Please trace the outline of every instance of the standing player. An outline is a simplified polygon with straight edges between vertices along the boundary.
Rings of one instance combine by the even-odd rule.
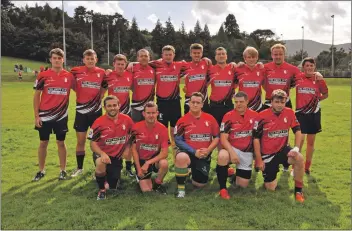
[[[105,179],[107,180],[110,189],[116,189],[121,176],[122,162],[122,156],[129,154],[129,139],[133,123],[130,117],[119,112],[119,108],[120,104],[118,98],[115,96],[108,96],[104,99],[103,103],[106,114],[98,118],[93,124],[87,139],[91,140],[91,148],[93,152],[93,159],[96,165],[95,173],[96,179],[99,189],[97,199],[100,200],[106,199]]]
[[[158,107],[152,100],[145,105],[143,113],[145,120],[135,124],[132,130],[132,151],[140,187],[143,192],[152,191],[153,189],[166,195],[166,190],[162,187],[163,180],[168,170],[168,163],[167,159],[168,153],[168,130],[164,125],[157,121],[158,113]],[[151,179],[152,171],[159,173],[153,186]]]
[[[328,97],[328,89],[325,80],[317,80],[314,72],[315,68],[315,62],[313,58],[308,57],[304,59],[302,65],[304,72],[298,78],[296,88],[296,116],[300,124],[301,129],[303,136],[300,145],[300,152],[304,143],[305,136],[307,133],[306,163],[305,161],[305,173],[309,175],[312,158],[314,150],[315,137],[317,133],[321,132],[321,115],[320,102]]]
[[[148,65],[150,58],[149,52],[145,49],[142,49],[137,52],[138,63],[131,68],[127,68],[133,73],[133,84],[132,105],[131,103],[132,111],[132,118],[134,122],[138,122],[144,119],[142,114],[145,104],[150,101],[154,101],[155,95],[155,72],[153,68]]]
[[[253,154],[252,131],[256,120],[258,116],[258,113],[250,109],[246,109],[249,101],[247,94],[240,90],[235,96],[235,109],[225,114],[221,124],[220,133],[221,131],[220,139],[221,143],[224,148],[218,154],[217,166],[216,168],[218,180],[220,187],[220,196],[224,199],[231,199],[226,188],[226,184],[228,173],[228,164],[231,163],[236,164],[236,185],[242,187],[246,187],[248,186],[252,171]]]
[[[259,119],[255,123],[253,131],[253,135],[254,139],[253,143],[257,166],[263,173],[264,181],[264,185],[266,189],[274,191],[276,189],[277,183],[276,177],[279,170],[279,164],[282,163],[287,162],[295,165],[295,172],[294,176],[295,182],[295,199],[303,204],[304,198],[302,190],[303,184],[303,177],[304,173],[303,158],[299,151],[299,147],[301,140],[301,134],[300,127],[293,110],[285,106],[288,96],[283,90],[277,89],[272,92],[272,99],[271,101],[272,107],[259,113]],[[295,135],[295,147],[291,148],[288,144],[289,132],[290,127]]]
[[[190,112],[183,116],[177,123],[175,130],[175,139],[178,150],[175,160],[175,169],[177,185],[178,185],[177,197],[182,198],[185,196],[185,181],[188,174],[188,167],[191,166],[192,178],[192,184],[196,187],[204,187],[208,181],[211,158],[211,154],[218,144],[219,140],[219,127],[214,117],[201,111],[202,107],[203,107],[204,97],[200,92],[194,92],[190,99]]]
[[[114,58],[113,63],[115,70],[108,75],[106,79],[108,92],[108,95],[114,95],[119,99],[120,105],[119,109],[120,113],[127,115],[131,117],[130,96],[130,91],[132,87],[133,81],[133,77],[131,72],[125,70],[127,63],[127,58],[121,54],[117,54]],[[134,175],[131,168],[132,166],[132,153],[130,152],[129,154],[124,156],[126,163],[126,174],[133,178]]]
[[[185,83],[184,91],[185,91],[184,114],[187,114],[189,111],[189,103],[190,97],[193,92],[201,92],[205,97],[204,102],[203,111],[209,113],[209,104],[207,88],[208,84],[208,76],[207,74],[209,66],[208,65],[208,60],[202,59],[203,53],[203,45],[196,43],[190,46],[190,54],[192,61],[188,63],[186,70],[184,71]]]
[[[105,72],[103,69],[95,66],[97,62],[97,56],[95,50],[89,49],[83,53],[83,63],[86,65],[72,68],[70,72],[74,75],[76,95],[76,113],[74,125],[74,129],[76,130],[77,143],[76,148],[76,155],[77,167],[71,176],[75,177],[82,174],[85,155],[85,145],[88,128],[92,126],[93,122],[102,115],[101,100],[103,96],[103,92],[102,88],[104,84]]]
[[[60,164],[60,169],[59,180],[65,180],[67,175],[66,170],[66,162],[67,152],[65,142],[66,133],[68,132],[67,121],[68,123],[68,110],[70,90],[73,86],[73,77],[71,73],[63,69],[64,58],[64,53],[60,48],[55,48],[50,51],[49,55],[52,68],[42,72],[38,76],[34,85],[35,90],[33,103],[35,120],[35,129],[39,131],[40,143],[38,151],[39,166],[39,170],[33,180],[34,181],[38,181],[45,176],[45,161],[47,153],[47,148],[49,141],[50,134],[55,133],[56,137],[56,141],[58,148],[58,152]]]
[[[262,92],[262,87],[264,83],[264,70],[257,65],[258,57],[258,52],[255,48],[251,47],[247,47],[243,53],[243,57],[245,61],[245,64],[237,67],[235,72],[236,82],[239,86],[239,91],[245,92],[248,96],[248,108],[257,112],[259,112],[262,108],[262,98],[261,100]]]

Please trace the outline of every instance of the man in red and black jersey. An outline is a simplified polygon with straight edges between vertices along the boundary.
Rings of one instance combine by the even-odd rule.
[[[68,123],[68,110],[70,90],[73,88],[74,82],[73,77],[71,73],[63,69],[64,57],[64,53],[59,47],[51,50],[49,54],[52,67],[46,71],[40,72],[37,77],[34,86],[35,91],[33,103],[35,120],[35,129],[39,131],[40,143],[38,151],[39,166],[39,170],[33,180],[33,181],[37,181],[44,177],[45,173],[44,169],[47,152],[47,148],[49,141],[50,134],[55,133],[57,142],[60,165],[60,170],[59,180],[65,180],[67,175],[66,170],[66,162],[67,152],[65,142],[66,133],[68,132],[67,121]]]
[[[118,98],[115,96],[108,96],[104,99],[103,103],[106,114],[98,118],[93,124],[88,135],[93,153],[93,159],[96,165],[95,173],[96,179],[99,189],[97,199],[102,200],[106,198],[105,179],[109,185],[109,188],[114,190],[118,187],[120,179],[122,166],[122,156],[129,154],[129,141],[133,124],[132,119],[127,115],[119,113],[119,108],[120,104]]]
[[[325,80],[318,80],[314,72],[315,68],[315,62],[313,58],[308,57],[303,60],[302,65],[304,72],[299,75],[297,80],[296,89],[296,116],[300,124],[302,133],[303,134],[301,143],[300,144],[300,151],[304,143],[305,136],[307,133],[306,163],[305,161],[305,173],[309,175],[314,149],[315,138],[316,134],[322,131],[321,124],[321,113],[320,102],[328,97],[328,89]]]
[[[204,187],[208,181],[210,168],[211,156],[212,151],[215,149],[219,141],[219,127],[214,117],[206,113],[201,111],[205,97],[199,91],[192,94],[190,101],[190,112],[179,119],[175,128],[175,140],[178,150],[175,160],[175,167],[176,179],[178,187],[178,191],[176,197],[181,198],[185,196],[185,184],[186,176],[188,176],[188,167],[191,167],[192,177],[192,184],[197,187]]]
[[[71,176],[75,177],[82,174],[85,154],[85,145],[88,128],[92,126],[93,122],[102,115],[101,100],[103,96],[102,88],[104,84],[105,72],[103,69],[95,66],[97,62],[97,56],[95,50],[89,49],[83,53],[83,62],[86,66],[80,66],[72,68],[71,71],[74,77],[75,82],[76,100],[76,113],[74,125],[76,132],[77,139],[76,152],[77,167]]]
[[[183,73],[185,84],[184,89],[185,95],[184,110],[184,114],[187,114],[189,111],[189,103],[190,97],[193,92],[201,92],[205,97],[204,101],[204,105],[202,111],[209,113],[209,102],[207,88],[209,79],[207,74],[209,66],[208,60],[202,59],[203,53],[203,45],[196,43],[190,46],[190,55],[192,59],[188,64],[186,68]]]
[[[255,48],[251,47],[247,47],[243,53],[243,57],[246,63],[236,68],[235,73],[235,81],[239,87],[239,91],[245,92],[248,96],[248,108],[257,112],[262,111],[262,87],[264,83],[264,69],[257,65],[258,57],[258,52]]]
[[[136,171],[137,169],[137,176],[141,190],[144,192],[152,191],[153,189],[165,195],[166,191],[162,185],[165,176],[168,170],[168,163],[167,159],[168,153],[168,130],[164,125],[157,121],[158,113],[158,107],[152,100],[145,105],[143,113],[145,120],[135,124],[132,130],[132,150]],[[159,173],[153,184],[151,178],[151,176],[153,171]]]
[[[127,58],[121,54],[117,54],[114,58],[113,63],[115,70],[108,74],[106,80],[108,92],[108,95],[112,95],[116,96],[119,100],[120,104],[119,110],[121,114],[127,115],[131,117],[130,96],[130,90],[132,89],[133,79],[132,73],[126,70],[125,70],[127,62]],[[126,164],[126,171],[125,173],[131,177],[134,177],[134,174],[131,169],[132,165],[132,152],[130,152],[129,155],[125,155],[124,157]]]
[[[235,92],[235,88],[234,65],[226,63],[227,59],[227,53],[226,48],[220,47],[215,50],[215,57],[217,64],[209,68],[209,75],[211,87],[210,104],[210,113],[216,120],[219,126],[220,126],[222,120],[224,115],[228,112],[233,110],[234,106],[232,100],[233,96]]]
[[[236,164],[236,185],[243,187],[247,187],[251,178],[253,157],[253,146],[252,131],[258,116],[258,113],[252,110],[247,108],[248,102],[248,96],[243,90],[235,94],[235,109],[225,114],[221,124],[220,131],[221,133],[220,140],[224,149],[219,150],[216,170],[220,187],[220,196],[224,199],[231,199],[226,188],[226,182],[228,174],[228,165],[231,163]]]
[[[132,109],[132,118],[134,122],[138,122],[144,119],[142,114],[145,104],[150,101],[154,101],[155,95],[155,70],[149,65],[150,57],[148,50],[142,49],[137,52],[138,63],[134,64],[131,68],[126,68],[133,74],[132,103],[131,105]]]
[[[303,164],[303,157],[299,151],[299,147],[301,140],[301,132],[300,125],[292,109],[285,107],[287,100],[287,94],[281,89],[273,90],[271,103],[272,107],[259,113],[258,121],[255,122],[253,133],[254,140],[253,142],[256,159],[256,165],[263,173],[265,188],[269,190],[275,190],[277,185],[276,175],[279,170],[279,164],[286,162],[295,166],[294,174],[295,184],[295,199],[303,204],[304,198],[302,190],[303,184],[304,167]],[[288,144],[289,132],[290,127],[295,135],[295,147],[291,148]]]

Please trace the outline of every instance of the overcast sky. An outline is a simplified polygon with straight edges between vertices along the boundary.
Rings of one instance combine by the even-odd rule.
[[[335,15],[334,44],[351,43],[351,1],[338,1],[334,2],[320,1],[285,1],[280,2],[231,1],[133,1],[64,1],[65,11],[72,17],[76,7],[82,5],[88,9],[107,14],[113,14],[117,12],[123,15],[126,19],[131,20],[135,16],[140,29],[146,29],[150,31],[154,28],[158,18],[164,23],[170,15],[175,29],[179,29],[183,20],[187,31],[194,28],[197,19],[200,21],[202,28],[206,22],[212,35],[217,32],[221,24],[229,13],[234,14],[241,31],[245,31],[249,33],[257,29],[270,29],[278,36],[284,39],[302,39],[302,26],[304,26],[304,38],[327,44],[331,44],[332,40],[332,20],[331,15]],[[42,6],[47,2],[53,7],[62,7],[62,1],[13,1],[16,6],[33,6],[37,3]]]

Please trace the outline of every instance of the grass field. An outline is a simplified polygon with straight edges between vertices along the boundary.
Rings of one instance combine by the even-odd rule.
[[[34,128],[32,101],[32,83],[2,82],[2,102],[1,141],[2,148],[1,185],[2,200],[1,207],[1,229],[150,229],[351,229],[351,89],[350,80],[337,79],[327,79],[329,90],[329,98],[322,102],[322,120],[323,132],[317,136],[316,147],[311,176],[304,178],[306,202],[302,205],[295,202],[293,196],[293,181],[289,174],[278,173],[279,186],[276,192],[267,192],[262,188],[263,181],[262,174],[253,172],[252,180],[248,189],[230,188],[231,200],[227,201],[222,200],[217,196],[218,186],[215,169],[217,153],[213,154],[209,185],[203,190],[194,189],[190,184],[186,185],[187,196],[183,199],[176,199],[173,195],[177,187],[172,166],[165,180],[169,194],[165,196],[156,194],[142,195],[134,181],[123,176],[124,188],[118,196],[102,201],[96,201],[97,187],[93,178],[93,163],[88,143],[86,147],[87,153],[85,161],[85,174],[81,177],[59,182],[57,179],[59,172],[56,144],[52,135],[49,145],[46,167],[47,175],[40,182],[32,183],[31,181],[38,169],[37,158],[38,135]],[[70,173],[75,167],[75,134],[73,130],[75,95],[72,91],[69,110],[69,131],[67,135],[68,161],[67,169]],[[3,73],[7,73],[2,63]]]

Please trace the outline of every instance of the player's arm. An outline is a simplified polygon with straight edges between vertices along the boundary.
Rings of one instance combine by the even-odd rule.
[[[231,124],[227,122],[226,116],[223,120],[221,124],[220,133],[220,141],[222,146],[229,152],[230,156],[231,162],[235,164],[239,164],[239,158],[237,154],[232,147],[228,139],[231,127]]]
[[[107,164],[111,164],[111,161],[108,155],[103,151],[102,151],[98,145],[98,143],[94,141],[91,141],[90,143],[91,149],[93,152],[101,156],[102,160],[103,163]]]
[[[260,121],[255,121],[254,127],[252,132],[253,140],[253,145],[255,157],[256,167],[257,167],[262,171],[264,171],[265,165],[262,159],[261,154],[261,146],[260,141],[262,137],[263,133],[263,120],[258,120]]]
[[[181,150],[186,152],[191,155],[195,157],[198,157],[199,155],[199,150],[196,150],[191,147],[191,146],[186,143],[184,136],[184,129],[182,126],[178,125],[176,125],[174,131],[175,139],[175,143],[177,147]]]
[[[212,141],[208,148],[207,149],[207,155],[209,155],[217,146],[219,142],[219,134],[217,135],[212,137]]]
[[[42,122],[39,116],[39,107],[40,103],[41,95],[42,92],[40,90],[36,90],[34,94],[33,103],[34,112],[35,122],[35,127],[36,125],[39,129],[42,125]]]
[[[108,88],[108,75],[106,75],[104,74],[103,80],[101,84],[100,93],[100,100],[102,100],[103,99],[106,92]]]
[[[292,130],[292,131],[295,135],[295,147],[291,149],[291,150],[288,154],[289,157],[293,157],[297,153],[299,152],[300,142],[301,144],[302,135],[300,125],[293,111],[292,110],[293,119],[290,126]]]
[[[325,80],[320,80],[318,81],[319,85],[319,89],[321,94],[319,98],[320,102],[321,101],[325,99],[328,98],[328,90]]]

